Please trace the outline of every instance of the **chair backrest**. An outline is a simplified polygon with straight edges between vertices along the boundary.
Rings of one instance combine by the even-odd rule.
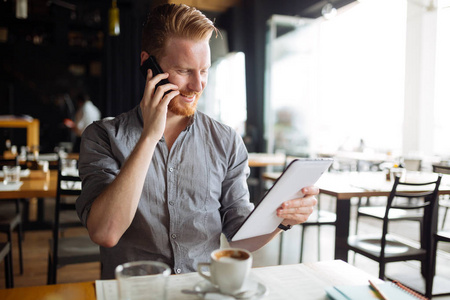
[[[381,256],[385,255],[386,236],[388,232],[389,215],[389,211],[396,208],[405,209],[422,209],[423,217],[421,224],[421,239],[430,239],[429,241],[421,241],[422,248],[431,246],[431,239],[435,226],[433,226],[433,219],[435,223],[437,219],[437,211],[436,206],[438,203],[439,188],[442,176],[438,175],[436,181],[416,182],[400,182],[400,177],[396,176],[394,182],[392,189],[387,201],[383,224],[381,246]],[[395,203],[398,198],[418,199],[417,203],[411,201],[406,205]],[[403,187],[407,187],[408,192],[402,191]]]
[[[61,162],[59,162],[57,181],[57,193],[55,201],[55,210],[53,224],[53,241],[54,253],[56,253],[58,242],[60,235],[60,230],[64,228],[74,227],[78,227],[82,226],[81,221],[77,220],[69,222],[61,223],[61,213],[64,211],[76,211],[75,203],[65,202],[63,198],[70,196],[79,196],[81,193],[81,180],[79,176],[75,174],[67,175],[62,171]]]

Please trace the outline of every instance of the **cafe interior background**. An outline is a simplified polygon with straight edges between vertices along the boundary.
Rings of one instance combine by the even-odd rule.
[[[233,127],[242,135],[249,152],[280,153],[304,157],[331,156],[337,152],[344,151],[388,155],[400,165],[402,157],[422,159],[422,169],[431,171],[432,163],[450,161],[450,123],[447,118],[450,107],[450,0],[277,0],[234,0],[222,1],[192,0],[167,2],[194,5],[215,21],[222,34],[211,39],[212,61],[208,85],[198,106],[200,110]],[[74,118],[76,94],[87,92],[104,117],[115,116],[136,106],[140,101],[145,81],[139,71],[139,60],[141,27],[149,6],[163,1],[123,0],[114,1],[86,0],[0,0],[0,116],[29,116],[40,120],[40,153],[51,153],[62,147],[69,152],[76,136],[62,124],[65,118]],[[0,128],[0,152],[7,150],[7,140],[19,147],[26,143],[26,132],[22,129]],[[119,33],[110,30],[112,20],[107,16],[114,2],[119,10]],[[334,168],[341,169],[347,166],[335,164]]]
[[[232,126],[242,134],[250,152],[283,152],[300,156],[314,156],[339,150],[359,150],[387,153],[397,156],[420,156],[427,160],[448,159],[450,151],[450,141],[446,137],[450,127],[447,116],[450,105],[450,88],[447,83],[450,75],[449,47],[449,1],[423,0],[329,1],[337,10],[334,17],[321,15],[326,1],[183,1],[197,6],[214,19],[222,34],[211,41],[213,64],[207,88],[199,109]],[[117,1],[120,14],[120,34],[115,36],[108,33],[108,10],[112,7],[109,1],[27,1],[27,16],[19,17],[14,0],[0,2],[0,54],[2,58],[0,80],[1,115],[27,115],[40,120],[40,152],[52,152],[62,142],[73,142],[74,136],[61,122],[66,118],[73,118],[77,92],[87,92],[104,117],[114,116],[137,105],[143,91],[143,79],[138,70],[141,26],[150,1]],[[23,130],[1,130],[0,147],[4,150],[7,138],[17,145],[24,142]]]

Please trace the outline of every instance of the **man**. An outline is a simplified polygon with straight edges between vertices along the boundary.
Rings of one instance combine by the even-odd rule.
[[[212,250],[220,247],[220,236],[222,232],[229,240],[254,207],[249,201],[249,192],[246,182],[249,172],[247,152],[240,136],[231,128],[213,120],[196,109],[197,102],[206,85],[210,59],[209,39],[216,30],[212,22],[196,9],[183,5],[166,4],[155,8],[149,16],[143,31],[141,65],[151,55],[155,56],[165,74],[155,75],[148,71],[143,98],[136,108],[113,119],[96,122],[87,128],[83,136],[80,157],[80,175],[83,180],[83,191],[77,202],[77,209],[81,219],[87,227],[92,240],[101,246],[102,268],[102,279],[113,278],[115,267],[119,264],[136,260],[155,260],[164,262],[171,266],[174,273],[195,271],[198,262],[207,261]],[[293,225],[306,221],[316,203],[317,187],[310,187],[303,191],[306,197],[285,202],[276,214],[284,219],[283,225]],[[242,247],[253,251],[264,245],[279,233],[279,228],[271,234],[237,242],[230,242],[231,246]],[[170,83],[154,88],[161,79],[168,79]]]
[[[68,127],[72,129],[76,136],[76,140],[73,148],[73,152],[79,152],[81,139],[82,134],[89,124],[101,118],[101,114],[99,110],[91,101],[88,95],[81,92],[77,97],[76,102],[77,107],[77,111],[75,115],[75,121],[68,119],[64,119],[64,124]]]

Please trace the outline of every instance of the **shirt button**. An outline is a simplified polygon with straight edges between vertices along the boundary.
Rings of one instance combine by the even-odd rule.
[[[181,269],[178,269],[177,268],[176,273],[180,274],[181,273]]]
[[[177,236],[176,234],[172,234],[171,236],[174,240],[175,238],[176,240]]]
[[[173,167],[170,167],[169,170],[169,172],[173,172]]]
[[[174,206],[174,202],[173,201],[169,201],[169,205]]]

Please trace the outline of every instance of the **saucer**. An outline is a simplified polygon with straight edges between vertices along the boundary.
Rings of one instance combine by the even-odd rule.
[[[207,296],[210,295],[214,295],[219,297],[214,297],[214,299],[235,299],[231,296],[223,294],[219,291],[218,287],[212,284],[208,280],[204,280],[199,282],[195,285],[193,289],[198,292],[199,292],[198,296],[202,299],[213,299]],[[250,278],[244,283],[244,285],[239,292],[250,291],[255,293],[250,297],[245,299],[249,300],[253,300],[262,299],[266,294],[267,296],[268,291],[265,285]]]

